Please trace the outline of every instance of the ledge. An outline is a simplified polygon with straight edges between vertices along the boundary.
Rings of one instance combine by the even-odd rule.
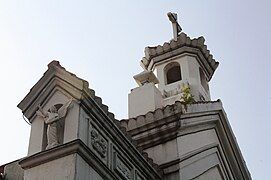
[[[82,151],[82,148],[85,148],[82,141],[78,139],[65,144],[60,145],[51,149],[46,150],[27,157],[22,159],[19,163],[23,169],[28,169],[53,160],[58,159],[71,154],[78,153],[80,152],[78,151]]]
[[[149,126],[155,126],[159,125],[160,120],[170,122],[169,118],[173,116],[181,116],[179,115],[185,116],[185,114],[200,112],[204,111],[208,111],[216,109],[218,110],[222,108],[222,104],[220,100],[216,100],[218,101],[200,101],[185,105],[179,101],[176,101],[174,104],[165,106],[164,108],[159,108],[154,111],[151,111],[144,115],[136,116],[138,117],[128,119],[124,119],[120,121],[121,126],[125,127],[129,133],[134,131],[136,129],[144,129],[147,125],[149,129],[151,127]]]

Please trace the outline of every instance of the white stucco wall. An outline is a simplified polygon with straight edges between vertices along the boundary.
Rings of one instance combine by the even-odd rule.
[[[75,167],[76,155],[74,154],[72,155],[66,156],[59,159],[54,160],[26,170],[24,172],[24,179],[27,180],[74,180],[75,176]]]
[[[169,141],[163,144],[160,144],[158,145],[145,150],[144,151],[148,153],[149,157],[152,158],[155,163],[159,164],[163,164],[177,159],[178,158],[178,154],[177,143],[176,139]]]
[[[36,153],[41,151],[42,149],[44,125],[44,121],[43,118],[36,116],[36,117],[32,123],[31,122],[31,127],[29,143],[28,150],[28,155],[32,155]]]
[[[178,148],[179,150],[179,157],[181,157],[193,151],[208,145],[215,143],[219,143],[216,133],[214,129],[209,129],[211,130],[207,130],[189,134],[183,136],[179,136],[177,139]]]
[[[128,96],[128,108],[129,118],[131,118],[135,117],[139,115],[143,115],[150,111],[154,111],[155,109],[163,107],[162,106],[162,97],[161,93],[156,87],[153,83],[147,83],[142,86],[136,88],[132,90],[130,94]]]
[[[179,154],[181,160],[180,165],[180,178],[183,180],[194,179],[201,180],[206,179],[211,180],[213,179],[218,180],[227,178],[232,179],[232,175],[226,170],[228,167],[227,161],[223,160],[224,156],[223,152],[219,150],[220,144],[219,140],[215,131],[215,129],[209,129],[198,132],[196,132],[181,136],[177,138]]]
[[[164,90],[168,92],[179,88],[182,83],[186,83],[188,82],[191,88],[192,93],[194,96],[195,100],[199,100],[199,92],[205,99],[206,100],[210,100],[210,92],[205,90],[202,86],[201,83],[199,69],[200,66],[195,56],[188,55],[186,54],[181,54],[183,55],[179,56],[166,60],[168,61],[165,60],[160,63],[158,63],[154,66],[153,70],[157,76],[159,82],[158,86],[159,90],[163,93]],[[173,63],[171,62],[175,62],[180,63],[182,80],[170,84],[166,84],[166,76],[164,72],[164,68],[170,63]]]
[[[31,155],[36,153],[42,151],[43,141],[43,136],[46,135],[46,131],[44,131],[44,120],[42,117],[38,116],[35,115],[31,125],[30,141],[29,142],[28,155]],[[75,103],[72,103],[72,105],[69,109],[65,119],[64,133],[64,137],[63,142],[64,143],[77,139],[78,125],[79,112],[79,105]],[[50,99],[46,102],[45,101],[45,105],[42,105],[43,110],[46,111],[52,106],[56,104],[64,104],[69,101],[70,97],[66,96],[64,93],[57,90],[51,95]]]
[[[193,179],[196,180],[223,180],[223,178],[221,176],[219,169],[216,167],[214,167],[210,169],[199,176]]]
[[[75,155],[77,156],[76,159],[76,173],[75,177],[77,177],[74,179],[79,180],[103,180],[103,178],[90,166],[86,162],[80,155]]]

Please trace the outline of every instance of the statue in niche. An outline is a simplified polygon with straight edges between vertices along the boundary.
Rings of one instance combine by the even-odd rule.
[[[44,111],[39,104],[38,109],[38,111],[36,111],[37,115],[43,118],[44,118],[45,124],[47,124],[47,144],[46,149],[49,149],[58,145],[59,145],[59,134],[57,126],[57,123],[65,117],[71,104],[73,100],[71,99],[60,107],[58,110],[54,104],[52,107],[50,107],[48,111]]]

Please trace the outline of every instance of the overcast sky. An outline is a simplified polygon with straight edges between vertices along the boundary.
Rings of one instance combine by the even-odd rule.
[[[270,1],[254,1],[250,0],[236,1],[231,0],[223,1],[210,0],[164,1],[141,0],[133,1],[73,1],[69,0],[23,1],[8,0],[0,2],[0,101],[0,128],[0,165],[27,155],[30,126],[23,120],[21,111],[16,107],[47,69],[47,65],[50,61],[55,59],[60,61],[61,65],[78,76],[88,81],[90,85],[109,107],[118,119],[127,118],[127,96],[130,90],[136,86],[132,76],[140,72],[139,62],[146,46],[161,45],[172,38],[172,30],[166,14],[170,11],[178,13],[180,23],[185,33],[192,37],[204,36],[208,47],[216,60],[221,62],[210,83],[210,88],[212,100],[221,99],[249,170],[254,180],[270,180],[271,146],[270,142],[271,132],[270,106],[271,108],[270,77],[271,20],[271,5]]]

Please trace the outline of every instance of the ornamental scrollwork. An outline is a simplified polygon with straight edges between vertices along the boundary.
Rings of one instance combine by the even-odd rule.
[[[131,178],[131,172],[129,168],[118,158],[116,158],[116,168],[122,176],[124,176],[125,179],[130,180]]]
[[[92,129],[91,134],[91,144],[94,150],[96,150],[97,153],[103,158],[107,157],[106,156],[107,150],[107,143],[105,139],[96,131],[98,130]]]

